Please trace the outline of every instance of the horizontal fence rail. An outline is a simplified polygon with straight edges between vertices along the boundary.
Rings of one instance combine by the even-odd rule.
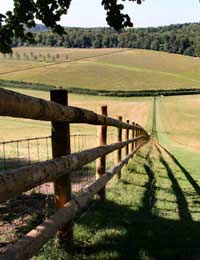
[[[137,151],[137,150],[143,146],[147,142],[143,142],[129,155],[117,165],[107,172],[101,177],[90,185],[78,195],[76,196],[61,209],[56,212],[52,217],[46,220],[40,225],[38,226],[21,239],[13,246],[9,249],[6,252],[0,259],[1,260],[25,260],[30,258],[36,254],[41,247],[43,245],[50,239],[54,237],[58,229],[62,228],[65,225],[77,215],[81,210],[81,209],[85,208],[92,199],[97,192],[102,189],[111,178],[119,172],[122,168]]]
[[[46,182],[50,182],[72,171],[80,169],[83,166],[93,161],[102,156],[124,147],[128,144],[142,139],[146,140],[147,138],[145,136],[141,136],[134,139],[132,139],[119,143],[115,143],[110,145],[98,147],[81,152],[72,154],[44,162],[34,164],[30,166],[22,167],[17,169],[4,171],[0,172],[0,203],[4,202],[9,199],[21,193],[29,190],[33,188]]]
[[[141,126],[137,125],[131,125],[112,118],[100,115],[92,111],[81,108],[74,107],[70,106],[64,106],[54,102],[32,97],[11,91],[10,90],[0,89],[0,116],[8,116],[12,117],[25,118],[37,120],[52,121],[58,122],[79,123],[83,123],[97,125],[104,125],[116,127],[126,129],[139,129],[144,130]]]
[[[107,116],[107,106],[102,106],[99,114],[92,111],[77,107],[68,106],[68,98],[67,91],[63,89],[51,91],[51,101],[47,101],[39,98],[32,97],[4,89],[0,89],[0,116],[6,116],[38,120],[51,121],[52,134],[50,138],[51,144],[52,159],[13,169],[2,170],[0,173],[0,203],[5,203],[16,196],[42,185],[53,181],[54,187],[54,196],[56,212],[53,216],[48,218],[41,224],[35,228],[9,248],[0,256],[0,260],[26,260],[33,256],[38,252],[42,245],[57,234],[60,245],[69,252],[73,246],[73,219],[82,209],[86,208],[95,195],[97,199],[106,200],[106,185],[111,178],[116,175],[119,180],[121,177],[121,170],[141,147],[149,141],[149,134],[138,124],[129,121],[123,122],[121,116],[116,119]],[[82,123],[96,125],[98,126],[98,134],[96,135],[98,142],[98,146],[90,149],[84,147],[84,151],[76,150],[71,153],[72,147],[71,142],[70,123]],[[92,178],[85,188],[76,196],[72,194],[72,183],[77,171],[82,171],[82,176],[85,177],[83,169],[96,160],[96,181]],[[117,128],[116,135],[117,141],[108,144],[107,139],[109,135],[107,131],[108,125]],[[116,155],[115,166],[108,172],[106,163],[109,155],[115,151]],[[30,159],[30,152],[29,147],[30,141],[39,140],[38,138],[22,139],[28,143],[28,158]],[[5,159],[5,146],[16,142],[12,141],[10,142],[0,142],[3,146],[3,155]],[[126,130],[123,136],[122,129]],[[126,148],[123,154],[122,148]],[[17,147],[17,155],[19,151]],[[124,159],[121,158],[125,155]]]

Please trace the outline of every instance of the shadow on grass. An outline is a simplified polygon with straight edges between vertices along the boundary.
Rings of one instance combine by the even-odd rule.
[[[132,210],[128,207],[116,204],[110,201],[106,201],[104,202],[96,202],[93,214],[89,213],[86,220],[81,222],[80,224],[93,231],[96,237],[94,242],[89,245],[84,245],[84,253],[89,259],[92,254],[92,259],[121,259],[119,260],[128,259],[137,259],[135,260],[143,259],[147,260],[148,259],[170,260],[177,259],[197,260],[200,255],[199,239],[200,233],[200,222],[185,222],[165,219],[151,214],[147,211],[147,213],[142,209],[136,212]],[[98,255],[103,252],[107,257],[98,258]],[[111,253],[116,251],[116,254]]]
[[[156,187],[156,179],[155,174],[153,170],[153,163],[150,157],[150,156],[152,152],[152,144],[146,156],[146,164],[144,164],[144,168],[148,177],[148,181],[146,183],[146,191],[145,191],[142,199],[143,209],[146,213],[151,214],[156,201],[156,195],[155,197]]]
[[[181,164],[176,158],[173,154],[172,154],[164,147],[160,145],[161,148],[169,155],[176,165],[180,168],[183,173],[194,189],[197,193],[199,196],[200,194],[200,187],[196,182],[191,175]]]
[[[176,197],[177,201],[178,207],[179,216],[181,221],[192,221],[192,217],[188,207],[188,204],[183,191],[182,190],[178,182],[175,177],[173,172],[168,163],[164,158],[161,151],[157,145],[156,147],[160,155],[160,161],[164,166],[166,168],[167,174],[172,184],[172,188]]]
[[[156,179],[155,174],[153,170],[153,163],[150,156],[153,150],[153,145],[151,145],[149,150],[145,157],[145,161],[144,168],[146,173],[148,177],[148,181],[145,184],[146,189],[143,196],[142,200],[143,210],[144,211],[149,214],[151,214],[156,201],[156,195],[155,197],[156,187]]]
[[[177,200],[180,220],[173,220],[155,215],[152,210],[154,208],[156,200],[156,178],[151,166],[151,162],[148,155],[147,161],[144,167],[149,179],[145,184],[145,190],[142,199],[142,207],[137,211],[132,208],[117,202],[118,199],[115,199],[116,203],[108,200],[104,201],[96,201],[93,210],[89,212],[86,218],[79,223],[82,227],[90,230],[92,235],[84,245],[80,242],[78,253],[78,259],[83,259],[83,254],[86,259],[117,260],[193,260],[200,259],[200,249],[199,245],[200,227],[200,222],[196,222],[192,220],[185,197],[167,162],[162,157],[161,162],[167,170],[168,177],[171,181]],[[122,179],[120,184],[124,185],[123,190],[126,190],[126,185],[136,185]],[[119,202],[121,201],[119,196]]]
[[[154,207],[156,200],[155,194],[156,186],[155,187],[156,180],[153,172],[151,167],[149,165],[145,164],[144,167],[146,172],[148,176],[148,182],[146,184],[146,190],[142,199],[143,207],[143,209],[147,211],[150,214],[152,212],[152,208]]]

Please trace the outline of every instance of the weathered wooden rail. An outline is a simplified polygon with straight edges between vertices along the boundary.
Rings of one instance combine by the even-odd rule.
[[[4,254],[0,256],[0,260],[28,259],[37,253],[41,246],[56,235],[57,232],[61,244],[68,250],[72,249],[73,239],[73,219],[79,211],[85,208],[95,195],[100,199],[105,199],[106,195],[106,184],[115,174],[119,179],[121,176],[121,169],[138,150],[142,146],[149,140],[149,135],[140,125],[133,123],[123,122],[121,117],[117,120],[107,116],[107,106],[102,107],[101,115],[94,112],[80,108],[68,106],[67,95],[67,90],[55,90],[51,91],[51,101],[48,101],[24,95],[11,91],[0,89],[0,116],[6,116],[48,121],[52,121],[52,141],[53,159],[51,160],[12,170],[7,170],[0,172],[0,204],[16,196],[37,186],[50,181],[54,182],[55,190],[55,203],[57,210],[55,214],[15,243],[12,247],[8,248]],[[99,146],[82,152],[70,154],[70,123],[83,123],[99,125],[98,140]],[[72,197],[71,190],[70,173],[97,159],[96,176],[96,180],[75,197]],[[107,126],[117,127],[117,142],[107,145],[106,141],[107,137]],[[109,171],[106,170],[106,155],[117,150],[116,165]],[[122,148],[125,148],[125,159],[122,159]],[[122,130],[125,129],[125,140],[122,140]],[[129,140],[130,131],[132,131],[131,137]]]

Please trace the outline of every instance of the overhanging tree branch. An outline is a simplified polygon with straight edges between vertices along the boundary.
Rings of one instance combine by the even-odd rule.
[[[58,24],[60,20],[62,15],[66,14],[70,6],[72,0],[13,0],[14,4],[14,7],[12,11],[8,11],[5,15],[0,14],[0,52],[5,53],[12,53],[12,38],[20,38],[25,41],[32,43],[34,42],[34,37],[32,33],[28,30],[36,25],[35,20],[36,19],[42,22],[46,26],[51,28],[53,32],[60,34],[64,34],[65,32],[63,27]],[[118,0],[102,0],[101,3],[105,10],[106,10],[107,18],[106,18],[108,25],[112,27],[118,31],[120,31],[126,27],[132,27],[133,25],[130,18],[128,14],[123,14],[124,5],[118,3]],[[121,0],[124,1],[131,1],[141,5],[142,0]]]

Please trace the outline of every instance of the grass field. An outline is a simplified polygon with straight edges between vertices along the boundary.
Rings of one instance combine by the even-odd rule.
[[[95,89],[118,90],[132,90],[155,89],[195,88],[200,88],[200,62],[199,58],[189,57],[173,54],[145,50],[107,49],[73,49],[51,48],[18,48],[13,51],[21,54],[22,57],[24,53],[33,53],[47,55],[54,55],[59,54],[60,60],[53,62],[52,61],[42,62],[26,60],[9,59],[2,56],[0,59],[0,79],[17,80],[31,82],[52,84],[57,86]],[[70,58],[66,61],[63,60],[66,55]]]
[[[195,96],[188,96],[157,98],[157,126],[158,136],[160,141],[176,158],[190,173],[198,173],[200,168],[200,141],[199,137],[200,117],[200,96],[199,95]],[[195,180],[200,183],[199,179]]]
[[[200,259],[200,251],[198,238],[200,234],[200,224],[199,195],[184,174],[182,170],[162,148],[156,148],[153,143],[148,143],[138,154],[133,161],[131,161],[123,172],[122,179],[113,183],[107,194],[107,200],[102,202],[95,201],[85,216],[76,221],[74,232],[75,246],[75,253],[72,258],[58,248],[51,242],[45,246],[34,260],[50,260],[57,259],[64,260],[72,259],[124,260],[134,259],[141,260],[173,260],[177,259],[196,260]],[[198,174],[191,174],[192,178],[198,178]]]
[[[200,94],[195,96],[187,96],[173,97],[157,98],[158,123],[158,128],[160,129],[161,135],[166,134],[170,138],[172,142],[174,142],[178,145],[193,148],[200,151],[199,126],[200,128]]]
[[[143,126],[150,132],[154,123],[153,128],[164,148],[155,146],[154,139],[137,154],[124,171],[122,180],[109,186],[106,202],[95,201],[87,214],[75,222],[75,260],[84,259],[119,260],[123,259],[154,260],[172,260],[177,259],[200,260],[199,238],[200,232],[200,213],[199,209],[200,183],[199,175],[200,163],[200,141],[199,137],[200,121],[200,95],[171,97],[156,97],[156,110],[153,110],[153,98],[118,98],[69,94],[69,105],[86,108],[97,112],[100,105],[107,104],[109,116],[114,117],[122,115],[124,120],[135,121]],[[187,57],[178,55],[139,50],[123,51],[117,49],[115,54],[107,55],[111,50],[79,50],[73,55],[74,50],[59,49],[61,56],[68,51],[74,61],[53,65],[47,62],[13,61],[13,70],[20,62],[23,70],[29,62],[29,66],[47,66],[36,69],[20,71],[6,74],[10,60],[5,59],[5,67],[0,64],[1,78],[8,79],[48,83],[58,85],[84,87],[98,89],[142,89],[188,87],[200,87],[200,59]],[[8,140],[50,135],[50,123],[4,117],[0,122],[0,132],[1,140]],[[63,260],[72,259],[56,247],[50,241],[35,259],[40,260],[51,260],[58,259]],[[96,127],[87,125],[72,125],[71,134],[92,134],[94,138],[90,138],[90,146],[96,146]],[[49,100],[48,92],[30,90],[14,89],[19,92]],[[41,48],[34,48],[34,51],[42,52]],[[28,51],[30,50],[21,48],[16,51]],[[110,128],[110,133],[114,133],[115,129]],[[43,49],[48,53],[52,49]],[[98,54],[103,56],[91,58]]]

